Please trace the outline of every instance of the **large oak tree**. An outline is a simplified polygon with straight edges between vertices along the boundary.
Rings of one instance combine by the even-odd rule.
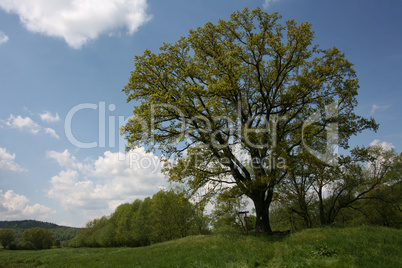
[[[292,167],[308,153],[323,160],[334,143],[347,149],[349,137],[365,129],[377,127],[373,119],[366,119],[354,114],[358,82],[353,66],[337,48],[321,49],[312,43],[314,34],[309,23],[297,24],[293,19],[283,23],[278,13],[268,14],[259,9],[251,10],[233,12],[229,21],[220,20],[217,24],[208,22],[202,27],[190,31],[188,36],[180,38],[175,44],[164,44],[157,54],[146,49],[142,56],[135,56],[135,66],[128,83],[123,90],[128,95],[127,102],[134,101],[134,115],[121,130],[127,136],[128,150],[141,146],[159,150],[168,158],[175,154],[176,158],[166,169],[169,179],[174,181],[187,182],[193,190],[202,190],[208,196],[230,187],[236,187],[254,202],[257,216],[256,233],[272,233],[269,222],[269,208],[276,189]]]

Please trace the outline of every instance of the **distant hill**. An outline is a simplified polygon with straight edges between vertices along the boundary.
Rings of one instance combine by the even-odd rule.
[[[37,227],[46,229],[53,232],[53,236],[55,240],[58,239],[61,241],[65,241],[69,240],[76,235],[80,228],[76,228],[72,227],[62,226],[52,223],[33,220],[23,220],[19,221],[0,221],[0,229],[13,229],[17,236],[19,236],[26,230]]]

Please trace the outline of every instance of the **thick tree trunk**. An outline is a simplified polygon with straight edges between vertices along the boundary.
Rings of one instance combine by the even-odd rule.
[[[256,212],[256,217],[255,232],[258,234],[272,234],[272,231],[270,225],[269,212],[269,208],[272,200],[273,192],[274,191],[268,191],[268,193],[264,191],[257,191],[253,196],[252,200],[253,200]]]

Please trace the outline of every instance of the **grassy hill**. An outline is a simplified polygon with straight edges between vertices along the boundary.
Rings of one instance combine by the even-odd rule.
[[[23,220],[19,221],[0,221],[0,229],[12,229],[18,237],[26,230],[37,227],[46,229],[50,231],[54,234],[53,237],[54,239],[58,239],[61,241],[65,241],[70,239],[81,229],[70,227],[62,226],[52,223],[45,222],[33,220]]]
[[[304,230],[300,232],[288,235],[278,235],[270,237],[258,237],[250,235],[224,233],[204,236],[193,236],[141,248],[66,248],[37,251],[22,251],[0,250],[0,267],[283,267],[402,267],[402,230],[379,227],[349,227],[345,228],[321,228]]]

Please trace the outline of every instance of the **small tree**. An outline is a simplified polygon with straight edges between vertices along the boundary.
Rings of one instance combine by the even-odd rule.
[[[15,238],[15,235],[12,229],[1,229],[0,232],[0,244],[5,248],[10,245],[10,244],[14,242]]]
[[[215,207],[213,211],[212,210],[213,225],[215,229],[224,226],[230,226],[246,230],[245,229],[244,221],[243,219],[244,215],[239,214],[239,212],[245,210],[248,203],[242,195],[242,193],[235,188],[231,188],[217,196],[215,203]]]
[[[42,228],[36,227],[37,228],[32,228],[23,232],[22,237],[23,241],[27,243],[32,243],[35,249],[39,250],[44,249],[48,249],[52,247],[53,243],[53,236],[51,232],[47,230]]]

